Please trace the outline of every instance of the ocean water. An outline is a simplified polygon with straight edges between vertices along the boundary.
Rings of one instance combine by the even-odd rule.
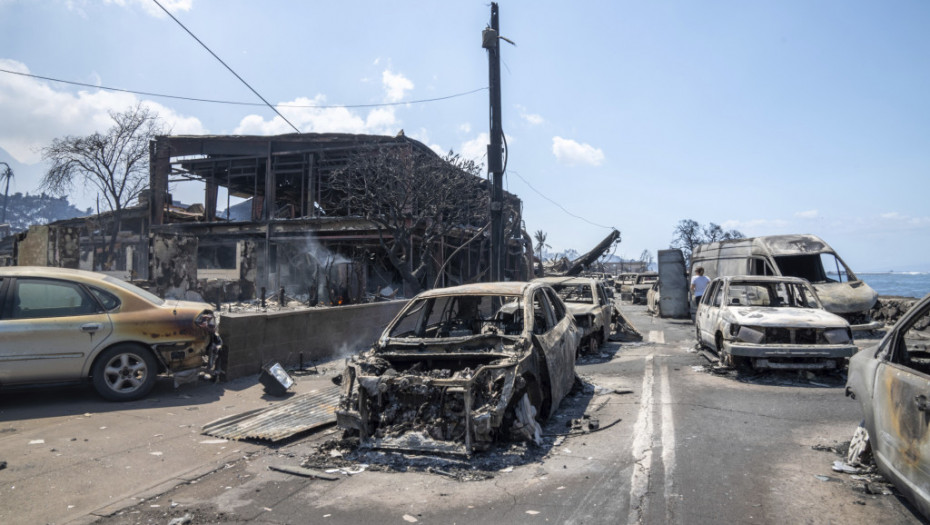
[[[921,298],[930,292],[930,273],[920,272],[891,272],[887,273],[856,273],[857,277],[866,283],[881,295],[899,296]]]

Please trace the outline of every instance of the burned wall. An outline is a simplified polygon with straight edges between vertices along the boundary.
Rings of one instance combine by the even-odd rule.
[[[379,338],[385,327],[407,302],[400,300],[330,308],[315,308],[292,311],[223,314],[220,320],[219,333],[227,349],[225,366],[226,380],[259,373],[263,364],[276,360],[286,367],[297,366],[302,356],[305,363],[316,362],[354,354],[367,349]]]
[[[48,243],[49,241],[50,265],[64,268],[79,269],[81,256],[80,249],[80,237],[81,229],[76,227],[57,227],[55,228],[50,228]]]
[[[150,243],[150,250],[151,264],[150,273],[154,291],[157,295],[167,298],[184,298],[188,291],[196,291],[198,286],[197,279],[197,253],[198,239],[193,236],[160,233],[153,233]]]
[[[30,226],[28,230],[17,242],[17,259],[16,264],[20,266],[48,266],[49,262],[49,227],[46,225]]]

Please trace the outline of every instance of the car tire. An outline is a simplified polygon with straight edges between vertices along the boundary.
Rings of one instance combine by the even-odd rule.
[[[142,347],[129,344],[120,344],[106,350],[99,355],[92,369],[92,380],[94,387],[100,396],[111,401],[129,401],[139,399],[148,394],[154,386],[158,370],[156,360],[150,351]]]
[[[592,334],[588,339],[585,351],[589,355],[597,353],[599,349],[599,343],[598,338],[596,334]]]

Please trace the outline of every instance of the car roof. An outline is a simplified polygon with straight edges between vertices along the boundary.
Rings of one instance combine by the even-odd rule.
[[[600,279],[589,277],[561,276],[553,276],[551,277],[543,277],[534,279],[533,281],[552,285],[555,284],[594,284],[600,281]]]
[[[99,282],[104,281],[107,276],[104,274],[88,271],[75,269],[54,267],[30,266],[11,266],[7,267],[0,267],[0,277],[40,277],[70,279],[86,282]]]
[[[807,280],[802,278],[790,276],[767,276],[745,275],[741,275],[739,276],[730,276],[718,277],[714,280],[718,280],[730,282],[785,282],[809,284]]]
[[[443,288],[432,289],[422,292],[415,297],[417,298],[425,298],[455,295],[523,295],[528,288],[533,287],[535,283],[519,281],[476,283]],[[534,286],[541,286],[538,282]]]

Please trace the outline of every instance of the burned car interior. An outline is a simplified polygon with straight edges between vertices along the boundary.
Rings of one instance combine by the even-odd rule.
[[[904,327],[897,335],[897,340],[892,351],[889,356],[890,361],[912,369],[920,373],[930,376],[930,334],[925,330],[930,324],[930,312],[926,312],[912,324]]]
[[[750,306],[813,308],[819,308],[819,304],[809,288],[801,285],[788,283],[746,283],[742,284],[732,284],[728,289],[727,300],[728,304]]]
[[[339,381],[344,391],[337,414],[338,425],[351,433],[357,431],[362,445],[372,448],[469,454],[503,438],[540,442],[540,422],[548,418],[574,382],[574,350],[578,340],[577,329],[560,301],[550,287],[508,282],[528,288],[525,294],[465,293],[425,293],[411,301],[391,323],[380,340],[369,352],[351,358]]]

